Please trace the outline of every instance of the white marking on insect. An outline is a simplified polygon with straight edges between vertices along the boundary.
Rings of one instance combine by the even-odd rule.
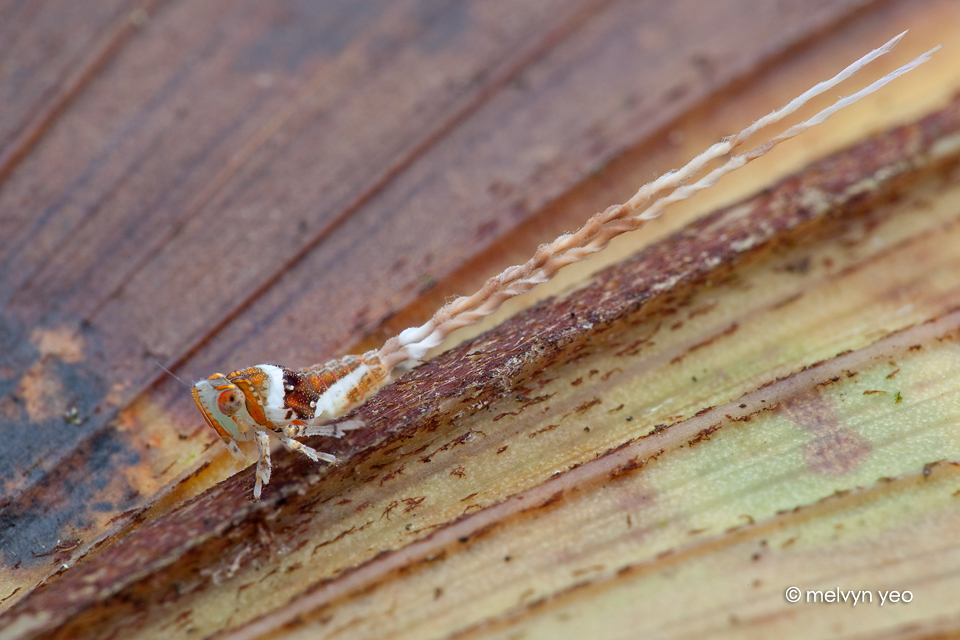
[[[266,398],[264,406],[264,410],[267,420],[275,424],[281,424],[286,420],[285,415],[288,410],[285,410],[284,376],[283,371],[280,367],[273,365],[265,364],[258,367],[261,370],[268,376],[268,382]]]
[[[352,404],[349,399],[349,394],[360,386],[362,377],[371,375],[369,368],[364,363],[361,367],[339,380],[324,393],[318,400],[313,402],[316,412],[311,424],[320,424],[320,416],[338,416],[343,414],[351,408]]]
[[[659,217],[666,207],[712,186],[723,176],[766,154],[780,143],[798,135],[928,60],[937,47],[848,97],[844,97],[822,111],[748,151],[732,154],[754,133],[796,111],[810,99],[834,87],[895,46],[906,31],[845,68],[833,78],[820,83],[737,134],[710,147],[679,170],[668,172],[644,186],[627,203],[612,206],[590,218],[577,232],[560,236],[550,244],[542,245],[526,264],[510,267],[491,279],[473,296],[457,298],[437,311],[425,325],[409,328],[387,341],[381,349],[295,371],[272,365],[262,365],[198,381],[192,388],[193,397],[208,424],[217,431],[237,460],[247,461],[235,442],[254,439],[259,452],[254,493],[258,500],[271,475],[269,431],[277,432],[283,445],[316,461],[336,462],[334,455],[316,451],[294,439],[314,435],[341,437],[344,431],[362,426],[357,420],[331,424],[385,385],[393,369],[405,361],[422,359],[430,348],[437,346],[454,330],[475,324],[498,309],[507,300],[551,279],[558,270],[603,249],[614,237],[642,226],[646,221]],[[726,157],[724,164],[703,174],[709,163]]]

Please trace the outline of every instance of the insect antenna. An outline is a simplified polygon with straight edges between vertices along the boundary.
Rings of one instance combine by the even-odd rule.
[[[188,384],[162,364],[158,360],[154,359],[155,364],[170,376],[176,380],[181,384],[189,390],[192,386]]]

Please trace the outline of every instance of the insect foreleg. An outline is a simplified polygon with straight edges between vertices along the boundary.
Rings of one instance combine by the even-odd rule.
[[[270,456],[270,443],[268,433],[261,431],[257,431],[255,437],[256,442],[259,454],[259,458],[257,463],[256,476],[254,491],[255,498],[259,500],[261,495],[262,485],[269,483],[272,468]]]
[[[229,451],[234,457],[236,461],[235,468],[245,468],[249,463],[249,461],[237,444],[232,438],[222,438]]]

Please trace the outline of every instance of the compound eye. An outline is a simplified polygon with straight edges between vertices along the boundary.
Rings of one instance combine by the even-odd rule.
[[[219,411],[228,416],[237,412],[244,403],[244,396],[238,388],[233,388],[222,391],[218,397],[218,407]]]

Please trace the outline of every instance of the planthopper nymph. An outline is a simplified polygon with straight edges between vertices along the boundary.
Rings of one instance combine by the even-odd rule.
[[[259,500],[263,484],[269,483],[271,472],[269,431],[276,433],[283,444],[315,461],[335,462],[336,458],[298,442],[295,438],[318,435],[340,437],[345,430],[362,426],[360,422],[331,424],[333,420],[361,403],[385,384],[389,376],[388,370],[381,364],[376,352],[372,351],[362,356],[349,356],[304,369],[294,370],[267,364],[236,371],[226,375],[215,374],[194,384],[192,394],[207,423],[216,430],[237,460],[245,464],[246,457],[235,443],[254,439],[259,455],[254,494]]]

